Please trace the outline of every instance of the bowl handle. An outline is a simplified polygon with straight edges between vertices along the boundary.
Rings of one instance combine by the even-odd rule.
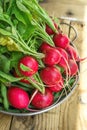
[[[74,42],[76,40],[77,36],[77,30],[71,25],[71,21],[70,24],[63,22],[59,23],[62,25],[62,24],[66,24],[64,25],[69,26],[68,38],[69,36],[70,38],[70,33],[72,28],[73,30],[75,34],[75,35],[71,41],[72,42]]]

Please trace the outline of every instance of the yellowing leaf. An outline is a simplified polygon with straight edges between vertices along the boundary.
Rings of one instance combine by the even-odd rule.
[[[14,40],[9,37],[5,36],[0,36],[0,45],[5,46],[6,46],[9,51],[21,51],[21,49]]]

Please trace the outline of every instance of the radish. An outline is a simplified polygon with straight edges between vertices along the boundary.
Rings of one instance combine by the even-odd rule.
[[[52,85],[47,85],[52,92],[58,92],[62,90],[63,89],[63,85],[64,85],[63,79],[61,80],[56,84]]]
[[[55,33],[46,23],[46,30],[47,34],[51,35]],[[58,29],[58,25],[53,21],[53,23],[56,29]]]
[[[79,57],[76,50],[72,45],[68,45],[67,49],[66,47],[67,54],[68,52],[69,59],[72,59],[79,62],[79,61],[83,61],[87,59],[87,57],[83,58],[79,58]]]
[[[39,92],[37,92],[33,99],[32,98],[31,104],[36,108],[40,109],[45,108],[49,106],[53,103],[54,98],[51,91],[47,88],[45,89],[45,93],[43,94]]]
[[[44,42],[43,42],[40,47],[39,50],[44,53],[47,52],[45,51],[51,47],[48,43]]]
[[[23,78],[25,79],[21,79],[20,82],[27,84],[31,84],[30,83],[27,79]]]
[[[34,74],[38,71],[38,63],[33,57],[29,56],[25,56],[21,58],[18,64],[18,68],[21,74],[25,76],[30,76]]]
[[[55,84],[59,82],[61,80],[62,76],[60,72],[57,68],[50,66],[52,67],[47,67],[41,70],[40,75],[40,76],[42,80],[45,84],[51,84],[49,85]]]
[[[72,59],[77,61],[78,59],[79,58],[77,53],[74,47],[70,45],[68,45],[67,49],[66,47],[67,54],[68,52],[69,59]]]
[[[70,68],[69,76],[73,76],[77,74],[78,70],[78,66],[76,62],[73,60],[71,59],[70,58],[68,63]]]
[[[56,48],[50,48],[48,49],[47,49],[45,53],[45,58],[44,56],[43,61],[46,65],[50,66],[58,64],[61,58],[61,56],[59,52]]]
[[[68,54],[67,53],[63,48],[57,47],[57,48],[61,55],[61,58],[58,64],[59,66],[64,68],[65,69],[69,68],[68,67]]]
[[[53,40],[55,44],[55,46],[60,47],[65,49],[65,47],[66,49],[69,44],[69,38],[65,35],[64,35],[61,33],[57,34],[56,34],[53,36]]]
[[[30,84],[30,83],[27,79],[23,78],[25,79],[21,79],[20,82],[28,84]],[[16,77],[20,77],[16,72],[15,70],[13,75]]]
[[[9,102],[11,105],[12,106],[15,108],[20,109],[27,109],[29,102],[29,97],[28,93],[21,88],[14,86],[13,86],[9,88],[7,93],[7,97]]]
[[[62,67],[64,70],[66,74],[66,82],[70,77],[68,73],[70,73],[70,68],[68,62],[69,58],[68,60],[68,55],[66,51],[65,50],[65,49],[58,47],[57,48],[61,55],[60,63],[59,61],[58,66]]]

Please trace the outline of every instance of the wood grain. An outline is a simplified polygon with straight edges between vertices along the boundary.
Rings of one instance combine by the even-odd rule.
[[[0,130],[9,130],[10,129],[11,119],[12,116],[10,116],[0,113]]]

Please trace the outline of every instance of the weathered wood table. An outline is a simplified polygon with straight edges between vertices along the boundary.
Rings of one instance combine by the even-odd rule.
[[[64,103],[50,111],[43,114],[38,115],[34,116],[20,117],[7,115],[0,113],[0,130],[87,130],[87,62],[85,61],[81,63],[81,70],[79,83],[77,86],[77,87],[72,95]],[[47,2],[46,3],[42,3],[41,6],[42,6],[48,11],[49,15],[52,15],[63,18],[65,19],[64,22],[70,23],[72,25],[77,29],[78,35],[77,39],[74,42],[78,49],[80,56],[83,57],[87,56],[87,25],[85,21],[86,21],[87,11],[87,1],[82,1],[78,0],[74,2],[67,0],[57,0],[51,1],[53,0],[47,0]],[[72,21],[72,19],[66,20],[66,18],[74,17],[73,18],[73,20],[77,20],[76,21]],[[73,32],[71,32],[71,37],[73,36]],[[67,31],[67,28],[65,28],[64,31]],[[78,3],[78,7],[77,5]],[[83,18],[84,16],[84,20]]]

